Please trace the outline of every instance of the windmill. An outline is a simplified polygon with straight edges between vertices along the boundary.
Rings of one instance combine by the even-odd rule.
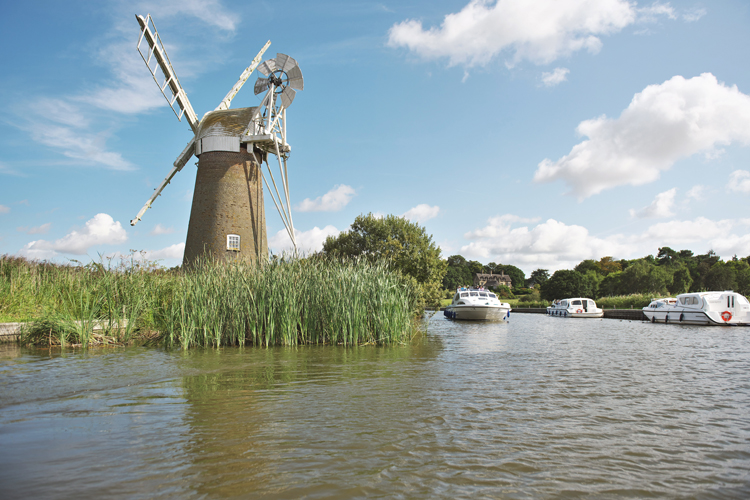
[[[193,132],[193,137],[175,161],[171,170],[130,224],[134,227],[154,201],[194,154],[199,160],[183,262],[183,266],[190,266],[202,255],[207,254],[216,259],[240,259],[258,261],[266,258],[268,253],[263,195],[264,182],[296,251],[296,243],[291,212],[287,162],[291,149],[287,139],[287,108],[292,104],[297,90],[303,90],[303,77],[297,61],[279,52],[275,58],[260,62],[271,41],[266,43],[217,107],[198,119],[176,75],[150,14],[145,17],[136,15],[141,30],[137,48],[159,88],[179,120],[185,117]],[[229,108],[232,100],[256,68],[264,77],[258,78],[254,87],[255,95],[263,94],[260,105],[246,108]],[[269,154],[276,157],[279,169],[279,181],[275,178],[268,160]],[[267,175],[262,172],[265,163]]]

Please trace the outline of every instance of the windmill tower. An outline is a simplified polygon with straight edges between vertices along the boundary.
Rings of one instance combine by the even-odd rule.
[[[251,261],[265,260],[268,254],[263,192],[264,182],[297,252],[290,204],[287,160],[292,147],[287,143],[286,126],[286,111],[294,99],[297,90],[303,90],[303,78],[297,62],[285,54],[277,54],[276,58],[260,62],[271,41],[267,42],[219,105],[199,120],[181,86],[151,17],[136,16],[141,29],[137,48],[159,88],[180,121],[184,115],[192,130],[193,137],[175,161],[171,170],[130,224],[136,224],[174,176],[195,154],[198,168],[183,262],[183,266],[189,267],[204,254],[215,259],[241,259]],[[258,107],[229,109],[229,104],[256,68],[265,76],[256,80],[255,95],[264,94]],[[275,156],[279,167],[279,183],[275,178],[268,161],[269,155]],[[263,173],[264,162],[267,172]]]

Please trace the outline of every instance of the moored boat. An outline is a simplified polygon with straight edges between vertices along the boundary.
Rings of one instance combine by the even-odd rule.
[[[547,314],[553,316],[576,318],[599,318],[603,317],[603,310],[597,307],[594,300],[586,298],[567,298],[569,299],[557,300],[551,306],[547,307]]]
[[[681,294],[674,298],[655,299],[647,306],[643,308],[643,313],[649,321],[654,322],[696,325],[721,325],[750,326],[750,303],[747,298],[740,294],[732,291],[713,292],[698,292]]]
[[[495,294],[487,290],[474,288],[459,288],[456,293],[450,305],[445,308],[444,312],[444,316],[451,319],[466,320],[491,321],[500,321],[509,319],[510,311],[510,304],[501,302]]]

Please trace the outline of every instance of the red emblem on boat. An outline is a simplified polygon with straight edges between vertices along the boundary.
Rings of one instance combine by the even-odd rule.
[[[721,313],[721,318],[726,322],[731,320],[732,319],[732,315],[731,312],[727,311],[725,311]]]
[[[583,313],[583,310],[581,309],[577,309],[576,313]]]

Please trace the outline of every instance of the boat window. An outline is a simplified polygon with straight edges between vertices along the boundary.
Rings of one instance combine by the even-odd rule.
[[[572,300],[572,305],[581,305],[581,301],[579,300],[574,300],[573,302]]]
[[[568,303],[567,304],[567,300],[562,300],[564,301],[561,301],[560,305],[564,307],[567,307]]]
[[[480,292],[479,295],[481,297],[487,297],[487,294],[483,292]]]
[[[688,297],[682,297],[678,300],[683,304],[689,304],[690,302],[690,298]]]
[[[470,292],[470,296],[474,297],[478,296],[478,292]]]
[[[588,302],[588,306],[594,308],[596,308],[596,305],[594,301],[593,300],[589,300]]]
[[[495,294],[491,293],[487,294],[489,295],[489,297],[494,299],[497,298]]]
[[[453,300],[454,302],[458,300],[460,296],[459,295],[458,293],[457,293],[454,298]]]
[[[460,301],[456,304],[460,305],[464,305],[465,303],[464,301]]]
[[[468,295],[468,292],[464,292],[459,295],[462,297],[468,297],[469,293]]]

